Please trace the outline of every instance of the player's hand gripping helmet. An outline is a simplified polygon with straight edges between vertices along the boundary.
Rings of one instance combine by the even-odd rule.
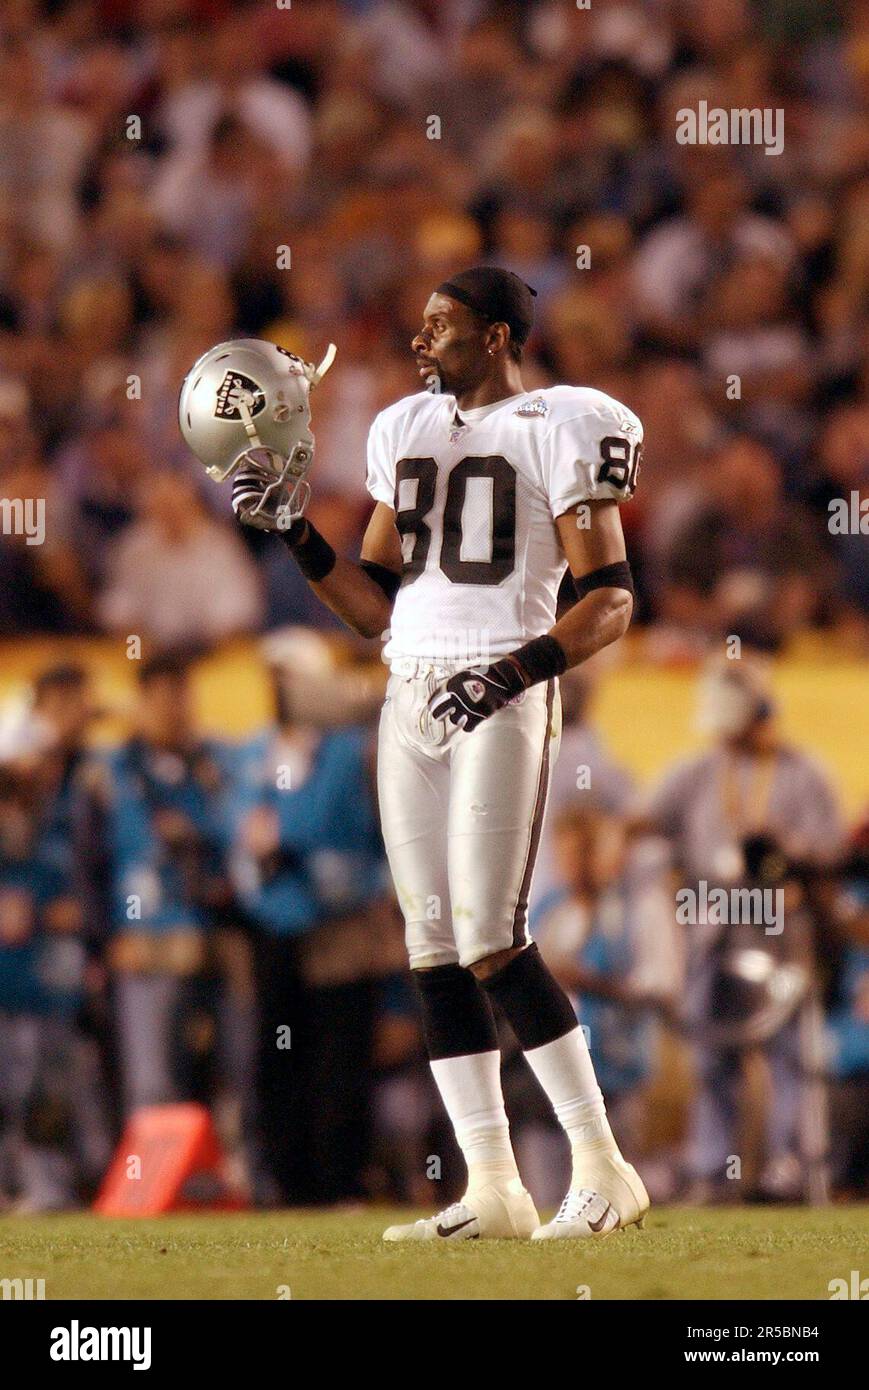
[[[305,477],[313,459],[314,441],[310,426],[309,392],[331,366],[337,349],[332,343],[318,367],[265,340],[240,339],[216,345],[198,359],[182,383],[179,404],[179,419],[182,436],[214,480],[221,482],[243,469],[254,485],[255,500],[245,520],[268,529],[289,524],[304,512],[311,489]]]

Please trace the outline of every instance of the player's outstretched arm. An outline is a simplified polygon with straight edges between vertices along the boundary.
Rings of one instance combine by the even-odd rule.
[[[287,526],[279,494],[276,504],[263,506],[263,498],[267,493],[268,482],[259,471],[250,469],[237,473],[233,481],[232,508],[241,523],[268,530],[280,536],[294,556],[303,574],[318,597],[352,630],[366,637],[377,637],[388,627],[394,598],[400,583],[402,563],[400,543],[393,510],[382,502],[377,502],[363,540],[361,560],[358,565],[338,555],[305,515],[299,515]]]
[[[377,501],[363,539],[360,564],[356,564],[337,555],[306,519],[304,524],[307,529],[295,543],[287,536],[287,542],[315,593],[349,628],[365,637],[378,637],[389,625],[394,598],[399,586],[402,563],[400,544],[393,509]],[[306,553],[312,546],[313,531],[315,552],[322,555],[322,562],[311,574],[306,566]],[[318,578],[317,573],[326,566],[328,571]]]

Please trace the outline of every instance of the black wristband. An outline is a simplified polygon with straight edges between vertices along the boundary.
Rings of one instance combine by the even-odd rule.
[[[630,565],[625,559],[599,568],[579,578],[572,576],[578,601],[597,588],[610,587],[625,589],[633,595],[634,589]]]
[[[547,634],[531,641],[506,658],[517,664],[524,675],[526,686],[536,684],[562,674],[567,668],[566,654],[557,639]]]
[[[303,575],[309,580],[316,583],[322,581],[333,569],[337,559],[335,551],[307,518],[298,518],[288,530],[278,532],[293,554]]]

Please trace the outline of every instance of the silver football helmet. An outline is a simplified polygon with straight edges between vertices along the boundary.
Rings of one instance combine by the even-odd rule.
[[[310,427],[309,392],[330,367],[337,351],[332,343],[318,367],[266,340],[240,339],[216,345],[199,358],[184,379],[179,398],[179,424],[184,439],[213,479],[221,483],[242,468],[248,476],[257,475],[265,484],[246,519],[253,524],[286,526],[303,514],[311,491],[305,476],[313,460],[314,442]]]

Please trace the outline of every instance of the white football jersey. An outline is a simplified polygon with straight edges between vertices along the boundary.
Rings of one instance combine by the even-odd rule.
[[[459,414],[454,396],[422,392],[402,399],[379,413],[369,432],[367,484],[371,496],[395,509],[404,562],[402,582],[394,604],[384,660],[412,657],[439,662],[485,662],[497,659],[554,626],[558,590],[567,566],[554,519],[581,501],[609,498],[622,502],[633,494],[641,455],[642,427],[638,417],[610,396],[590,388],[554,386]]]

